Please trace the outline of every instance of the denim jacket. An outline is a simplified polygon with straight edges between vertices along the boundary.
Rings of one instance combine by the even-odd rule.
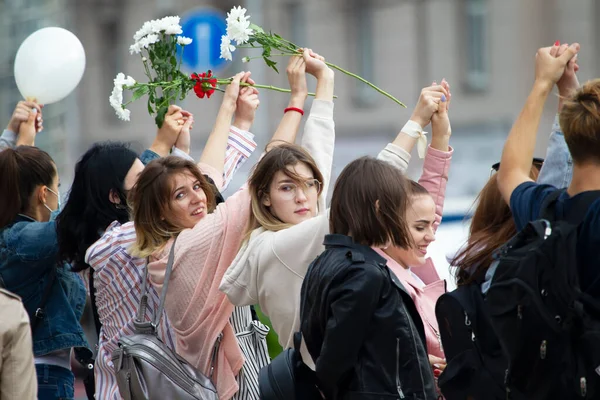
[[[58,350],[72,348],[85,348],[81,355],[86,356],[91,354],[80,323],[86,300],[86,292],[84,284],[80,277],[71,271],[69,264],[57,265],[56,261],[58,245],[55,221],[39,222],[20,214],[13,223],[0,231],[0,279],[6,289],[21,297],[31,321],[35,319],[35,313],[41,301],[42,295],[47,284],[50,268],[57,268],[56,275],[49,298],[44,308],[45,316],[38,324],[32,338],[34,355],[41,356]]]
[[[572,179],[573,167],[573,162],[563,134],[560,127],[558,114],[554,121],[551,134],[549,140],[546,157],[538,178],[537,182],[541,184],[550,184],[560,189],[568,187]]]

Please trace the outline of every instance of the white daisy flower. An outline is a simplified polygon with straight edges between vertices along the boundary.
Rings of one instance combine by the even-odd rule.
[[[229,24],[233,21],[245,20],[248,18],[245,14],[247,10],[246,9],[241,7],[241,6],[236,7],[234,6],[227,14],[226,22]]]
[[[184,46],[188,45],[192,43],[192,40],[193,39],[182,36],[178,36],[177,39],[177,43],[182,46]]]
[[[235,46],[231,44],[231,40],[230,39],[227,35],[223,35],[222,38],[220,47],[221,55],[220,53],[220,58],[231,61],[232,59],[232,52],[235,51],[236,47]]]
[[[250,26],[249,16],[245,16],[246,9],[240,6],[236,7],[233,7],[227,15],[226,21],[227,23],[227,36],[238,45],[240,45],[247,42],[253,33],[253,30],[249,28]]]
[[[110,97],[109,98],[109,102],[115,111],[117,115],[121,120],[128,121],[130,120],[130,110],[125,109],[122,104],[123,102],[123,86],[132,86],[136,83],[135,79],[130,76],[125,77],[124,73],[119,73],[114,80],[114,87]]]

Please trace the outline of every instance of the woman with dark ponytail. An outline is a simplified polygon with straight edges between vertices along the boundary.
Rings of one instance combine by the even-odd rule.
[[[54,218],[60,207],[59,180],[55,163],[46,152],[31,146],[20,146],[0,152],[0,221],[0,285],[21,297],[31,322],[33,346],[38,383],[38,399],[73,399],[74,376],[70,366],[72,348],[78,348],[83,351],[77,354],[85,358],[91,356],[79,321],[82,315],[86,297],[85,288],[80,278],[72,272],[69,264],[57,263],[57,236]],[[34,138],[36,113],[30,110],[29,120],[20,124],[18,136]]]

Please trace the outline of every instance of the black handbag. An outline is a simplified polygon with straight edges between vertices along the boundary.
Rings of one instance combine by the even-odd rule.
[[[290,348],[285,350],[272,360],[270,364],[262,368],[259,374],[259,386],[262,400],[300,400],[323,399],[316,385],[316,377],[315,372],[308,367],[302,360],[300,352],[300,347],[302,336],[300,332],[294,333],[294,348]]]

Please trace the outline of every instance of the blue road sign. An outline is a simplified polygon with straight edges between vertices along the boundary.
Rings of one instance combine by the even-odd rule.
[[[227,61],[220,58],[220,49],[221,37],[226,34],[226,29],[225,14],[212,8],[200,7],[185,13],[181,17],[181,23],[183,31],[183,36],[193,39],[193,42],[185,48],[182,61],[183,68],[190,72],[202,72],[208,70],[217,70],[222,67]]]

